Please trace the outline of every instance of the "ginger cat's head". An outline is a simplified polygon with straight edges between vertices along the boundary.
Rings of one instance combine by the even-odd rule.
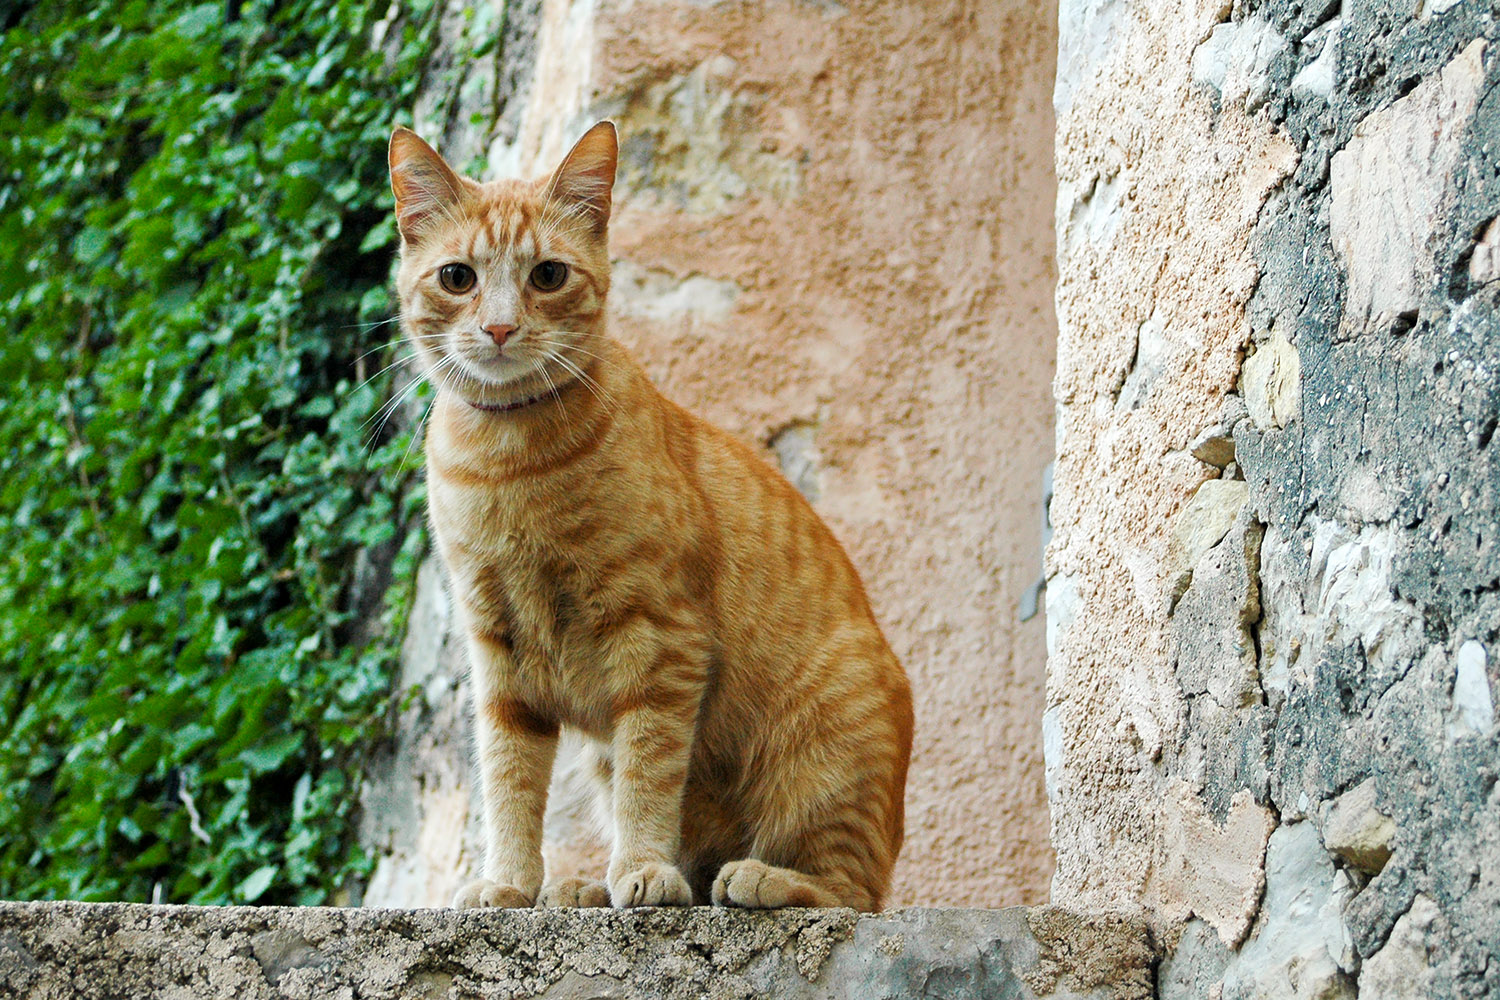
[[[481,184],[460,176],[428,145],[412,131],[397,127],[390,140],[389,165],[402,246],[397,280],[403,324],[431,380],[485,410],[519,407],[579,378],[598,348],[588,342],[603,335],[605,302],[610,278],[607,232],[617,157],[616,131],[610,122],[599,122],[582,137],[551,176],[534,182],[507,180]]]

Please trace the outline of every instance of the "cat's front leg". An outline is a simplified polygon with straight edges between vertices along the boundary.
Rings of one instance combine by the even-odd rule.
[[[620,714],[616,721],[613,743],[613,796],[614,842],[608,873],[608,885],[613,906],[692,905],[691,890],[676,864],[680,836],[682,799],[689,761],[697,701],[692,697],[691,704],[673,703],[642,704]]]
[[[475,728],[479,758],[486,838],[485,877],[460,889],[453,902],[454,907],[531,907],[536,901],[543,882],[542,835],[548,787],[557,749],[559,727],[555,720],[545,718],[495,684],[476,657],[474,670]]]

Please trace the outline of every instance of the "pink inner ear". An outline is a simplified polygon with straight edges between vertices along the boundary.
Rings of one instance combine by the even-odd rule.
[[[398,227],[407,238],[411,238],[420,227],[433,216],[444,213],[462,198],[463,188],[457,176],[439,154],[413,133],[399,129],[392,137],[389,153],[390,177],[396,205]]]
[[[393,174],[393,188],[395,192],[398,223],[405,229],[416,227],[425,220],[439,213],[447,205],[457,201],[456,192],[447,191],[442,178],[421,174],[421,166],[399,167]]]
[[[611,206],[611,193],[617,167],[617,141],[613,124],[601,122],[592,127],[574,146],[557,170],[549,187],[550,197],[567,202],[581,204],[601,223],[608,220]]]

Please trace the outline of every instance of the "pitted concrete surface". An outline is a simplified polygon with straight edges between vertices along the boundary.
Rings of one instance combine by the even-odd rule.
[[[1130,1000],[1151,996],[1151,955],[1142,928],[1118,920],[1080,917],[1047,908],[992,910],[906,910],[866,916],[847,910],[790,910],[756,913],[709,908],[614,910],[420,910],[148,906],[139,903],[0,903],[0,996],[47,1000],[129,997],[354,1000],[358,998],[538,998],[578,1000],[805,998],[1076,998]]]

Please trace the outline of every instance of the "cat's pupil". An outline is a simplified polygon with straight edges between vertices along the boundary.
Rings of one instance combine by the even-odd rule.
[[[450,293],[461,294],[471,289],[475,283],[476,277],[474,270],[465,264],[457,263],[451,263],[443,266],[439,272],[439,280],[442,287]]]
[[[535,267],[531,276],[532,283],[539,289],[545,291],[553,290],[561,286],[567,275],[567,265],[557,261],[544,261]]]

